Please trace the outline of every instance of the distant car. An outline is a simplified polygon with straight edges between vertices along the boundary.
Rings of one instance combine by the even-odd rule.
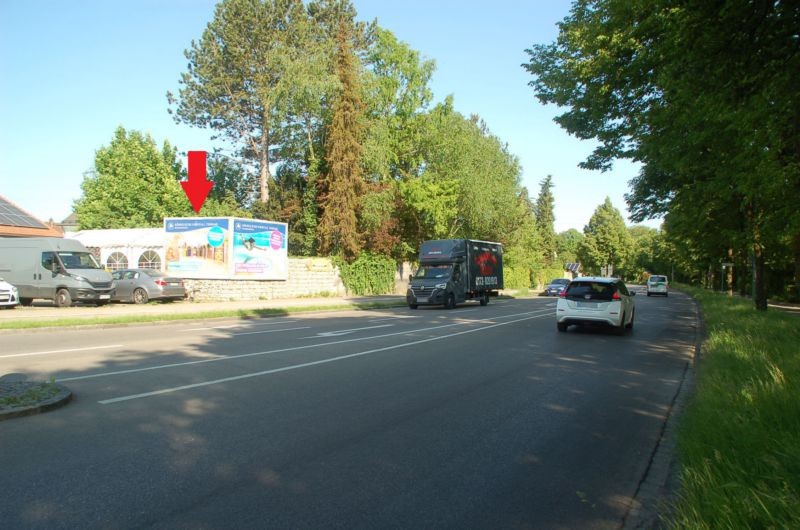
[[[12,308],[20,303],[19,298],[18,289],[13,285],[0,278],[0,308]]]
[[[544,294],[546,296],[559,296],[566,288],[569,284],[571,280],[564,278],[558,278],[553,280],[545,287]]]
[[[116,289],[111,301],[122,302],[132,302],[138,304],[144,304],[151,300],[171,301],[184,299],[186,295],[186,290],[182,279],[168,276],[164,273],[153,269],[123,269],[112,272],[112,276],[116,282]]]
[[[667,276],[661,275],[652,275],[648,278],[646,287],[647,291],[647,296],[658,294],[668,296],[668,292],[669,284]]]
[[[569,325],[610,327],[619,335],[624,334],[625,330],[633,328],[635,315],[635,293],[628,290],[624,282],[617,278],[581,277],[572,281],[561,295],[557,303],[556,314],[558,331],[565,332]]]

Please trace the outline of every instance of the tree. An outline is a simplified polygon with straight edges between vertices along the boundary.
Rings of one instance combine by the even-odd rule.
[[[561,265],[568,263],[575,263],[578,261],[577,254],[579,246],[584,237],[582,233],[573,228],[556,235],[556,242],[558,261]]]
[[[377,28],[375,33],[376,39],[366,53],[365,97],[366,113],[370,121],[368,133],[365,140],[366,162],[369,173],[383,180],[389,179],[394,180],[407,179],[419,175],[422,158],[420,141],[424,125],[424,114],[433,97],[429,83],[435,69],[435,61],[422,59],[419,52],[412,49],[388,30]]]
[[[230,197],[239,208],[246,208],[252,203],[258,187],[258,179],[253,175],[238,161],[216,152],[208,153],[207,162],[207,179],[214,183],[208,198],[223,201]]]
[[[800,96],[795,88],[800,56],[796,30],[800,7],[796,2],[749,2],[741,0],[670,2],[661,1],[585,0],[575,2],[569,16],[562,22],[557,42],[527,49],[532,61],[523,66],[536,77],[531,83],[539,100],[569,108],[555,120],[578,138],[599,140],[599,145],[582,166],[594,169],[608,169],[615,158],[628,157],[643,163],[641,172],[632,182],[632,191],[627,197],[635,221],[662,215],[683,217],[675,226],[684,226],[682,247],[720,252],[699,257],[710,264],[745,244],[754,260],[755,307],[766,310],[766,260],[770,249],[800,236],[800,214],[793,199],[800,191],[800,154],[797,139],[800,134]],[[719,217],[719,224],[699,223],[703,230],[692,229],[690,219],[703,220],[724,211],[733,221]],[[717,250],[720,235],[729,239]],[[679,231],[672,229],[670,237],[679,237]]]
[[[162,226],[164,217],[190,215],[192,209],[179,183],[181,165],[177,158],[177,152],[166,140],[160,151],[152,138],[137,131],[126,131],[122,126],[115,130],[113,139],[109,146],[100,148],[96,153],[94,173],[85,174],[82,186],[82,195],[75,203],[74,208],[82,229],[151,227]]]
[[[551,266],[554,264],[557,254],[556,236],[554,226],[555,219],[554,214],[554,197],[552,191],[553,186],[551,174],[540,182],[540,191],[538,195],[534,212],[540,236],[546,266]]]
[[[584,229],[585,238],[579,246],[578,254],[584,269],[602,274],[605,269],[607,275],[617,275],[624,270],[632,250],[633,241],[630,235],[620,212],[612,204],[610,198],[607,197],[604,203],[597,208],[590,219],[589,223]]]
[[[301,0],[224,0],[217,5],[214,18],[208,25],[199,42],[193,42],[185,54],[189,62],[188,71],[182,74],[178,99],[168,93],[169,104],[176,104],[175,120],[192,125],[211,128],[235,145],[244,159],[254,161],[260,176],[260,201],[267,203],[269,198],[271,150],[281,142],[282,125],[287,121],[293,96],[304,92],[307,85],[320,83],[317,75],[326,70],[315,65],[317,61],[324,61],[324,55],[311,46],[311,23]]]
[[[328,173],[319,181],[321,214],[319,226],[320,251],[339,255],[349,262],[358,257],[362,244],[357,228],[360,197],[364,188],[362,162],[363,106],[361,102],[357,59],[353,52],[353,27],[349,21],[341,20],[337,39],[336,72],[341,84],[341,92],[333,106],[333,116],[328,135],[326,146]]]

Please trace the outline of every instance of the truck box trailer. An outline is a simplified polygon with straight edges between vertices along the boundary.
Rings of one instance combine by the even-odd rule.
[[[419,266],[416,273],[412,275],[406,297],[408,306],[414,310],[420,305],[442,305],[451,309],[461,302],[472,299],[479,300],[481,305],[487,305],[491,296],[497,296],[503,287],[503,272],[502,247],[501,243],[467,239],[428,240],[422,243],[419,256]]]

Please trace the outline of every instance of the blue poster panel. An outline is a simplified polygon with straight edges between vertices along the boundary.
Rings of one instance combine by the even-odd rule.
[[[233,220],[232,269],[234,278],[242,278],[276,280],[283,280],[288,279],[288,225],[284,223],[237,218]]]

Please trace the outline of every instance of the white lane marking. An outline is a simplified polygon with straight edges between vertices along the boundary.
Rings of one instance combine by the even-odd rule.
[[[102,349],[118,348],[124,346],[120,344],[111,345],[90,347],[77,348],[36,352],[6,355],[0,356],[0,358],[8,358],[30,356],[48,355],[51,354],[76,352],[84,351]]]
[[[102,400],[97,402],[104,405],[170,393],[207,386],[246,379],[320,365],[382,352],[421,344],[494,328],[532,319],[541,318],[548,315],[537,315],[502,323],[497,323],[479,328],[462,331],[442,336],[424,339],[340,356],[322,360],[304,363],[268,370],[193,384],[174,387],[143,393]]]
[[[417,316],[405,315],[398,315],[396,316],[377,319],[372,319],[367,322],[374,323],[388,321],[393,321],[399,319],[408,319],[421,318]]]
[[[489,319],[482,320],[468,320],[409,331],[402,331],[373,336],[353,338],[327,342],[278,349],[237,355],[221,355],[214,358],[138,368],[63,378],[57,378],[56,382],[61,382],[81,380],[143,372],[171,368],[238,359],[257,356],[316,348],[354,342],[383,338],[400,335],[406,335],[450,327],[489,321]],[[494,318],[509,318],[533,314],[537,311],[518,313]],[[538,316],[547,316],[552,313],[548,313]]]
[[[250,332],[234,333],[233,336],[238,336],[258,334],[272,333],[276,332],[296,330],[308,329],[312,326],[304,326],[300,327],[286,328],[267,330],[255,331]]]
[[[199,331],[217,330],[221,330],[243,328],[250,328],[251,326],[244,324],[238,323],[236,324],[227,325],[221,326],[210,326],[199,328],[186,328],[178,330],[182,332]],[[292,323],[296,322],[296,320],[281,320],[283,321],[269,323],[259,324],[263,326],[268,326]]]
[[[356,328],[327,332],[321,332],[312,337],[302,337],[305,339],[310,339],[322,337],[333,337],[340,336],[363,330],[391,327],[394,325],[392,324],[384,324],[382,325],[370,326],[366,327]]]

